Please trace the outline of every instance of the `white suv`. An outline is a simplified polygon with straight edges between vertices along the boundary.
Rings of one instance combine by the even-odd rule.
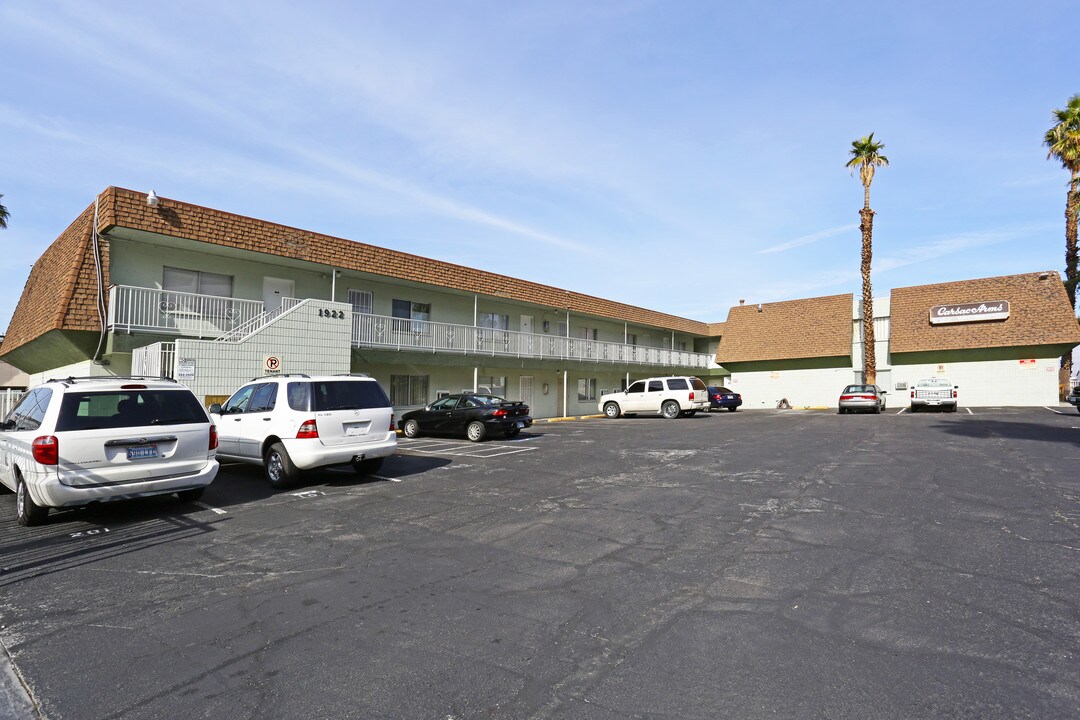
[[[257,378],[236,391],[224,405],[212,404],[209,411],[217,425],[220,438],[219,458],[262,465],[268,482],[276,489],[295,484],[302,470],[350,463],[360,475],[378,472],[385,457],[393,454],[398,446],[392,406],[386,394],[375,378],[354,375],[314,376],[290,374]]]
[[[50,380],[24,394],[0,425],[0,483],[15,491],[18,522],[24,526],[43,523],[50,508],[78,506],[98,502],[161,494],[176,493],[182,501],[196,501],[216,476],[219,466],[214,456],[218,441],[216,430],[202,405],[187,387],[166,379],[100,377]]]
[[[614,419],[624,414],[629,416],[639,413],[660,414],[669,419],[677,418],[682,414],[693,416],[699,410],[707,412],[710,406],[708,388],[700,378],[689,376],[651,378],[633,382],[626,390],[602,395],[597,407],[607,418]]]

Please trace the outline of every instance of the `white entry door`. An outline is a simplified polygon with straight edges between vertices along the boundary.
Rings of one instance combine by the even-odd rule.
[[[519,379],[519,399],[523,401],[532,409],[534,396],[533,391],[533,376],[521,376]]]
[[[270,312],[276,311],[280,308],[282,299],[286,297],[293,297],[295,292],[295,282],[291,280],[269,277],[264,277],[263,284],[263,294],[264,310]]]
[[[525,333],[533,333],[533,316],[521,315],[520,318],[520,332]]]

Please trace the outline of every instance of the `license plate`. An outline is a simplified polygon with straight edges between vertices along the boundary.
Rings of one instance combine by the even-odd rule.
[[[127,459],[131,460],[160,457],[157,445],[146,445],[144,446],[131,446],[127,448]]]
[[[723,396],[724,401],[725,400],[730,400],[734,399],[734,396],[730,395],[727,395]]]
[[[520,422],[520,421],[515,423],[515,427],[520,428],[524,428],[524,422]]]
[[[350,424],[344,424],[345,436],[358,436],[367,434],[369,426],[369,423],[354,423]]]

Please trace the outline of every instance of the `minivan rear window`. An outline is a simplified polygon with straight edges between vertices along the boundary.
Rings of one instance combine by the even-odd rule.
[[[147,389],[135,391],[68,392],[64,395],[56,425],[56,431],[70,431],[182,424],[208,423],[209,419],[199,402],[189,390],[157,390]]]
[[[391,406],[389,398],[378,383],[374,381],[311,381],[314,411],[323,411],[385,408]]]

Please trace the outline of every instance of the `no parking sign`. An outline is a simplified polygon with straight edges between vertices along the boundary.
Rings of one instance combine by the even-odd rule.
[[[264,357],[264,372],[270,374],[278,373],[281,372],[282,364],[282,358],[278,355],[269,355]]]

